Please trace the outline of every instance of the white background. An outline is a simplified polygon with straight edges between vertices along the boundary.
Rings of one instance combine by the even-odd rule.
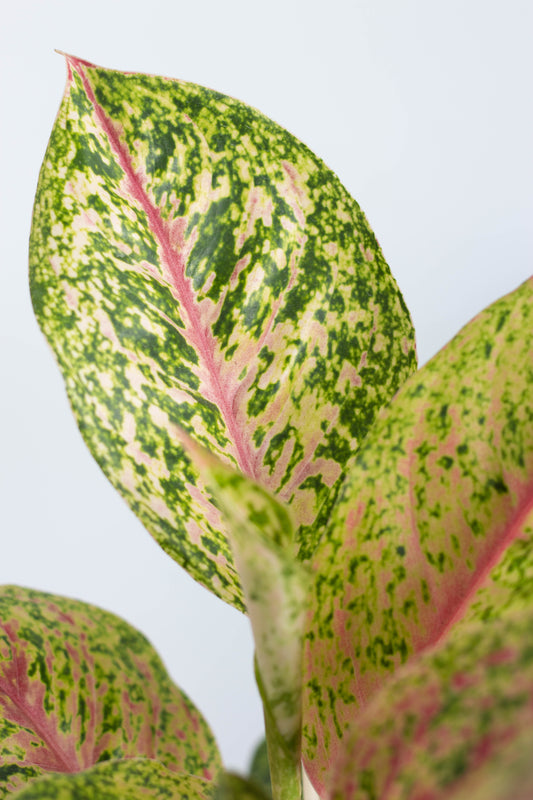
[[[0,20],[1,137],[0,286],[0,582],[27,585],[88,600],[120,614],[147,634],[163,657],[173,677],[207,715],[229,766],[243,770],[262,729],[261,711],[252,676],[252,645],[246,619],[199,587],[157,547],[93,463],[75,427],[52,356],[33,319],[27,287],[27,244],[36,179],[64,86],[65,66],[55,47],[107,67],[164,74],[207,85],[254,105],[302,139],[335,170],[366,212],[414,317],[421,363],[443,345],[477,311],[524,280],[532,270],[532,147],[533,5],[530,0],[331,0],[326,1],[139,0],[2,0]]]

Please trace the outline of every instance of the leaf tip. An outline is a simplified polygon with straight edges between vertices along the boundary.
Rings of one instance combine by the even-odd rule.
[[[92,63],[56,48],[55,47],[54,52],[64,57],[66,61],[68,74],[67,78],[70,80],[72,76],[73,71],[79,71],[84,67],[94,68],[96,66]]]

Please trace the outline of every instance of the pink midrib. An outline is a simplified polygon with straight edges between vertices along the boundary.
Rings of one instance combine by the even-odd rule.
[[[436,633],[432,639],[426,647],[433,647],[448,634],[455,624],[461,620],[470,605],[475,594],[487,579],[492,569],[496,566],[512,543],[519,537],[526,519],[533,511],[533,485],[529,485],[524,497],[515,510],[504,534],[493,549],[487,561],[479,571],[465,595],[453,613],[449,616],[448,620]]]
[[[429,634],[416,645],[414,657],[435,646],[444,639],[453,627],[464,615],[471,603],[474,596],[513,541],[519,536],[524,521],[533,510],[533,480],[529,480],[522,488],[522,496],[513,512],[503,535],[494,546],[490,554],[476,572],[466,592],[455,605],[448,605],[439,611]],[[426,562],[420,546],[420,536],[415,511],[416,505],[414,493],[415,477],[415,438],[411,437],[409,445],[408,463],[409,467],[409,511],[411,530],[410,547],[417,550],[420,565]],[[423,410],[421,407],[415,427],[422,426]],[[434,589],[429,571],[423,575]]]
[[[425,652],[439,645],[443,641],[453,628],[455,624],[463,618],[476,593],[486,580],[507,549],[518,537],[522,531],[524,522],[533,510],[533,486],[529,486],[523,500],[519,503],[505,532],[493,550],[485,565],[479,571],[469,588],[467,593],[447,620],[441,627],[436,629],[434,636],[412,655],[415,660]],[[388,791],[396,787],[396,781],[404,764],[409,757],[409,753],[405,752],[397,762],[392,764],[383,793],[383,798],[388,797]],[[413,744],[424,737],[427,731],[423,727],[415,738]]]
[[[195,310],[196,306],[195,299],[189,283],[185,277],[185,263],[181,253],[172,247],[167,229],[158,209],[150,200],[137,173],[133,169],[128,151],[119,138],[104,110],[97,102],[92,88],[84,70],[84,63],[69,56],[69,63],[75,67],[82,80],[85,91],[120,166],[127,177],[133,197],[147,215],[154,236],[160,247],[163,262],[172,278],[174,287],[180,298],[181,308],[188,321],[186,328],[187,338],[204,364],[210,380],[211,395],[223,418],[234,449],[234,454],[241,471],[250,477],[257,478],[255,463],[250,447],[236,418],[233,405],[233,395],[224,392],[219,371],[214,359],[216,343],[212,335],[204,329]]]
[[[30,706],[10,682],[0,677],[0,693],[5,694],[28,721],[31,731],[38,735],[46,747],[55,757],[57,763],[63,767],[63,772],[72,773],[80,771],[82,768],[75,757],[67,753],[62,749],[55,736],[56,732],[51,733],[50,726],[42,722],[42,713]],[[18,675],[19,669],[18,660],[15,661],[15,668]],[[37,762],[28,760],[24,762],[37,766]],[[13,651],[17,652],[15,647],[12,643]],[[9,638],[9,630],[5,629]],[[28,748],[27,753],[31,753]]]
[[[493,549],[487,561],[474,578],[466,594],[446,620],[437,620],[432,634],[411,656],[409,660],[411,663],[422,656],[425,652],[438,646],[440,642],[444,640],[456,623],[463,618],[476,593],[486,580],[507,549],[518,537],[522,531],[524,522],[533,511],[533,484],[530,484],[524,492],[524,496],[517,506],[507,527],[505,533]],[[306,765],[307,772],[313,779],[318,790],[322,791],[324,786],[318,766],[312,762]],[[393,768],[388,778],[383,797],[387,796],[387,792],[390,787],[394,788],[397,775],[401,765],[401,760],[395,769]],[[414,523],[414,517],[411,513],[411,521],[416,530]]]

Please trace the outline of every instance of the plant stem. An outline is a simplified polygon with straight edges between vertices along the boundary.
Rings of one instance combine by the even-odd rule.
[[[256,682],[262,699],[267,747],[273,800],[302,800],[302,781],[299,742],[299,737],[296,737],[292,745],[285,740],[279,731],[267,697],[256,660],[254,660]]]
[[[273,800],[302,800],[302,790],[300,760],[294,758],[282,740],[269,709],[265,703],[264,712],[265,728],[271,779]]]

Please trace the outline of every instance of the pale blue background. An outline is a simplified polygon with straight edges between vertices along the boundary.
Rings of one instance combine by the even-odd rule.
[[[65,66],[55,47],[108,67],[165,74],[210,86],[254,105],[300,137],[334,169],[365,210],[414,316],[422,362],[434,353],[477,311],[527,278],[532,266],[532,145],[533,6],[529,0],[419,0],[353,0],[252,2],[99,0],[19,0],[2,4],[0,42],[1,115],[0,308],[0,582],[15,582],[82,598],[121,614],[145,632],[160,651],[174,679],[189,693],[211,722],[229,767],[243,768],[262,729],[261,711],[252,676],[252,647],[246,619],[194,584],[153,542],[95,466],[74,425],[53,359],[33,319],[26,282],[27,242],[37,175],[64,86]]]

